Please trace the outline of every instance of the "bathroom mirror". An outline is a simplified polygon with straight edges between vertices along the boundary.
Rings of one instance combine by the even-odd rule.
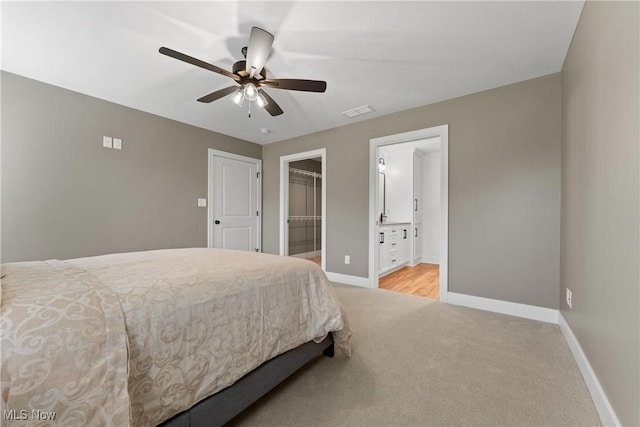
[[[381,224],[385,222],[387,217],[386,212],[386,177],[384,172],[378,172],[378,219]]]

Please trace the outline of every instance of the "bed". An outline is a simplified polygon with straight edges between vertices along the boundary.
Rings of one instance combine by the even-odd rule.
[[[4,264],[2,268],[1,319],[1,383],[3,422],[23,426],[25,420],[55,425],[170,426],[221,425],[318,354],[332,355],[334,344],[349,357],[351,332],[324,273],[316,264],[307,261],[288,257],[218,249],[192,248],[127,253],[75,259]]]

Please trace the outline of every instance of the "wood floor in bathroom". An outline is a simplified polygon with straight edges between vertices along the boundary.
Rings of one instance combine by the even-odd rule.
[[[307,259],[319,265],[321,265],[321,257],[319,256],[311,258],[309,258]]]
[[[400,269],[379,279],[379,288],[404,293],[426,297],[438,300],[439,296],[439,264],[434,264],[420,263],[413,267],[409,266]]]

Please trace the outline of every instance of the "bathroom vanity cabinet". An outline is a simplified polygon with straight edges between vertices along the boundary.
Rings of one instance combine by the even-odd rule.
[[[411,233],[412,229],[410,223],[395,223],[391,224],[386,224],[379,227],[378,240],[379,247],[378,270],[379,275],[383,275],[395,270],[409,262],[410,252]]]

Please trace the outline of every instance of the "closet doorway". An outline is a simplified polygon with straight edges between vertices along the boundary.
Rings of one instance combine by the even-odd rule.
[[[326,213],[326,149],[321,149],[280,157],[280,255],[297,257],[310,260],[320,265],[322,269],[326,271],[326,251],[325,247],[326,227],[325,223]]]

